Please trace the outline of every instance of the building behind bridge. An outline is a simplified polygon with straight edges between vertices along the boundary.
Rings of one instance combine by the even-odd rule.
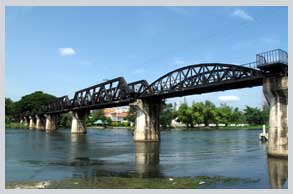
[[[105,117],[109,118],[113,121],[118,123],[122,123],[127,122],[127,118],[129,111],[129,106],[125,106],[121,107],[117,107],[109,108],[104,109],[104,113]]]

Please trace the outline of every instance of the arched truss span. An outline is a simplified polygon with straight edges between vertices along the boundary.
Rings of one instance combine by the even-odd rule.
[[[149,85],[145,90],[140,97],[145,98],[151,97],[164,98],[176,97],[194,94],[206,93],[210,92],[247,87],[251,87],[255,86],[262,85],[262,81],[263,77],[262,72],[256,69],[230,64],[212,63],[199,64],[187,66],[173,71],[161,77]]]

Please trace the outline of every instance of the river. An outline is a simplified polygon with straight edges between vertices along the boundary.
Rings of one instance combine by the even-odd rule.
[[[5,134],[5,177],[6,183],[15,181],[48,180],[59,180],[71,178],[90,178],[102,176],[117,176],[126,177],[130,176],[147,177],[172,177],[195,176],[219,176],[245,178],[256,180],[251,182],[228,185],[219,184],[211,185],[208,188],[288,188],[287,178],[288,174],[288,160],[280,160],[267,157],[266,148],[266,143],[261,143],[258,139],[259,130],[175,130],[161,131],[161,143],[134,143],[131,129],[93,129],[89,128],[86,135],[71,134],[69,129],[60,129],[53,133],[46,133],[42,131],[23,129],[6,129]]]

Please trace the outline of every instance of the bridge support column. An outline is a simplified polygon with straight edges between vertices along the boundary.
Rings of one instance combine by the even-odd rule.
[[[45,130],[45,118],[41,115],[36,115],[36,129],[41,130]]]
[[[47,114],[49,115],[45,115],[46,121],[45,128],[46,132],[49,132],[56,131],[56,119],[57,121],[56,117],[58,116],[51,114]]]
[[[269,130],[268,149],[268,154],[272,156],[281,157],[288,157],[288,125],[287,121],[288,115],[288,76],[284,76],[282,77],[269,77],[264,79],[263,87],[263,91],[266,98],[270,106]]]
[[[29,120],[30,118],[29,123],[29,129],[35,129],[36,125],[36,120],[35,116],[29,116]]]
[[[135,107],[137,114],[134,132],[134,141],[160,141],[160,125],[159,121],[160,121],[161,100],[143,100],[139,99],[134,103],[131,105]]]
[[[89,113],[87,112],[89,111],[73,111],[71,112],[72,116],[71,133],[80,133],[85,134],[87,132],[86,129],[86,119]]]

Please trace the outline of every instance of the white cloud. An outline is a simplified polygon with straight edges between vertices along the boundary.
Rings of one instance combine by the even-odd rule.
[[[254,18],[246,12],[244,10],[238,9],[234,11],[231,15],[237,17],[238,17],[245,20],[250,21],[254,21]]]
[[[70,47],[66,48],[60,48],[58,49],[61,56],[75,55],[76,53],[74,49],[72,48],[68,48]]]
[[[225,96],[220,96],[219,95],[218,100],[225,102],[230,102],[239,101],[240,99],[238,96],[232,95],[227,96],[229,95]]]

